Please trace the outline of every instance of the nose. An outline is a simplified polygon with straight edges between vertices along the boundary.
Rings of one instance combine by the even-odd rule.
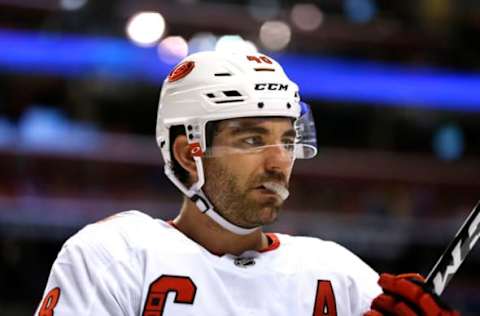
[[[278,171],[285,172],[288,174],[293,164],[293,156],[292,152],[287,149],[284,146],[280,145],[278,146],[272,146],[268,148],[265,152],[265,164],[266,170],[271,171]]]

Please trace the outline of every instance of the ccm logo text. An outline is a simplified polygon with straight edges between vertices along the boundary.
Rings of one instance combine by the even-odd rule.
[[[270,83],[258,83],[256,84],[255,85],[255,90],[263,90],[282,91],[287,91],[288,89],[288,84]]]

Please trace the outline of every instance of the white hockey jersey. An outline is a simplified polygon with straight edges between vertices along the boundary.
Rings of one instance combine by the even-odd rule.
[[[137,211],[130,211],[118,214],[106,220],[87,226],[66,242],[53,265],[43,299],[36,312],[35,316],[84,316],[125,315],[148,316],[194,315],[223,316],[247,315],[296,316],[359,316],[369,309],[371,300],[382,292],[376,283],[379,275],[356,256],[336,243],[308,237],[297,237],[281,234],[269,234],[272,244],[265,252],[248,251],[240,256],[226,255],[218,256],[211,253],[190,239],[170,224]]]

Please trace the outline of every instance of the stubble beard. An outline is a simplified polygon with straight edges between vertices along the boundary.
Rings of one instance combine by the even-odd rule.
[[[283,203],[280,199],[272,196],[259,201],[253,198],[250,185],[256,182],[248,180],[245,189],[241,187],[238,177],[230,173],[226,167],[221,164],[217,159],[212,158],[204,164],[205,174],[205,180],[204,191],[214,206],[216,211],[230,222],[241,227],[250,228],[270,224],[276,220]]]

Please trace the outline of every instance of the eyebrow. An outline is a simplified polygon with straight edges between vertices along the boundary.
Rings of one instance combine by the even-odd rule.
[[[296,130],[292,128],[293,129],[290,129],[283,134],[283,136],[287,136],[296,137],[297,135]]]
[[[229,134],[233,136],[235,136],[241,134],[253,133],[260,134],[268,134],[269,130],[265,128],[260,126],[255,126],[251,125],[253,126],[240,126],[234,127],[229,129]]]
[[[240,126],[230,129],[229,134],[232,136],[236,136],[238,135],[252,133],[266,135],[270,132],[267,128],[260,126],[251,125],[251,127],[250,124],[247,126]],[[284,132],[282,136],[288,136],[295,137],[296,135],[296,131],[292,128],[285,132]]]

